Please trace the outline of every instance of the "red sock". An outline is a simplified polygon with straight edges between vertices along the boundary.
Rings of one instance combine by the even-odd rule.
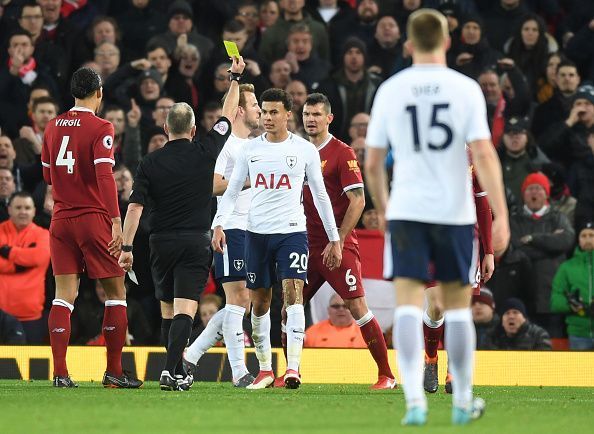
[[[436,358],[439,344],[443,337],[444,329],[444,324],[442,323],[439,327],[435,328],[430,327],[423,323],[423,327],[425,347],[425,352],[428,358]]]
[[[48,320],[48,325],[54,365],[53,375],[56,376],[68,377],[68,371],[66,361],[66,355],[71,332],[71,324],[70,322],[71,310],[67,307],[61,304],[53,304],[51,308]]]
[[[109,299],[106,303],[102,328],[107,350],[107,364],[106,371],[113,375],[118,376],[122,375],[121,357],[122,353],[122,349],[125,343],[127,328],[127,309],[125,305],[108,305]]]
[[[385,376],[390,378],[394,378],[388,362],[387,349],[386,343],[381,329],[375,317],[372,317],[372,319],[360,327],[361,332],[364,339],[367,344],[368,348],[378,367],[378,376]]]

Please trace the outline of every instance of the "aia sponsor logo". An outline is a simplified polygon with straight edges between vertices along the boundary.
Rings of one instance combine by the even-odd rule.
[[[280,188],[292,189],[289,176],[286,174],[282,174],[277,178],[273,172],[267,176],[259,172],[256,177],[254,188],[273,189],[282,189]]]

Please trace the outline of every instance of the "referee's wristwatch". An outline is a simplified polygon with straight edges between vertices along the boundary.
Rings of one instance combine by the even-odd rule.
[[[124,252],[132,252],[133,248],[133,245],[122,245],[121,249],[123,253]]]
[[[242,75],[243,74],[239,73],[230,72],[229,80],[232,81],[236,81],[239,83],[242,77]]]

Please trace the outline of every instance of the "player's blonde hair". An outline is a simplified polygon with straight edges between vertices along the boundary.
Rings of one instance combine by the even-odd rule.
[[[422,8],[412,13],[408,19],[407,28],[408,37],[412,42],[416,50],[420,52],[429,53],[434,51],[441,47],[449,35],[447,21],[444,15],[434,9]]]

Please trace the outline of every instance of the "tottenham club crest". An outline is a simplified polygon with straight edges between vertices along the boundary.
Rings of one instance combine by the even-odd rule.
[[[235,259],[237,260],[234,260],[234,266],[237,271],[240,271],[244,266],[244,261],[239,259]]]
[[[295,167],[297,163],[297,157],[295,156],[287,156],[286,158],[286,162],[287,164],[291,169]]]
[[[256,274],[248,271],[247,276],[247,277],[251,284],[255,283],[256,278]]]

